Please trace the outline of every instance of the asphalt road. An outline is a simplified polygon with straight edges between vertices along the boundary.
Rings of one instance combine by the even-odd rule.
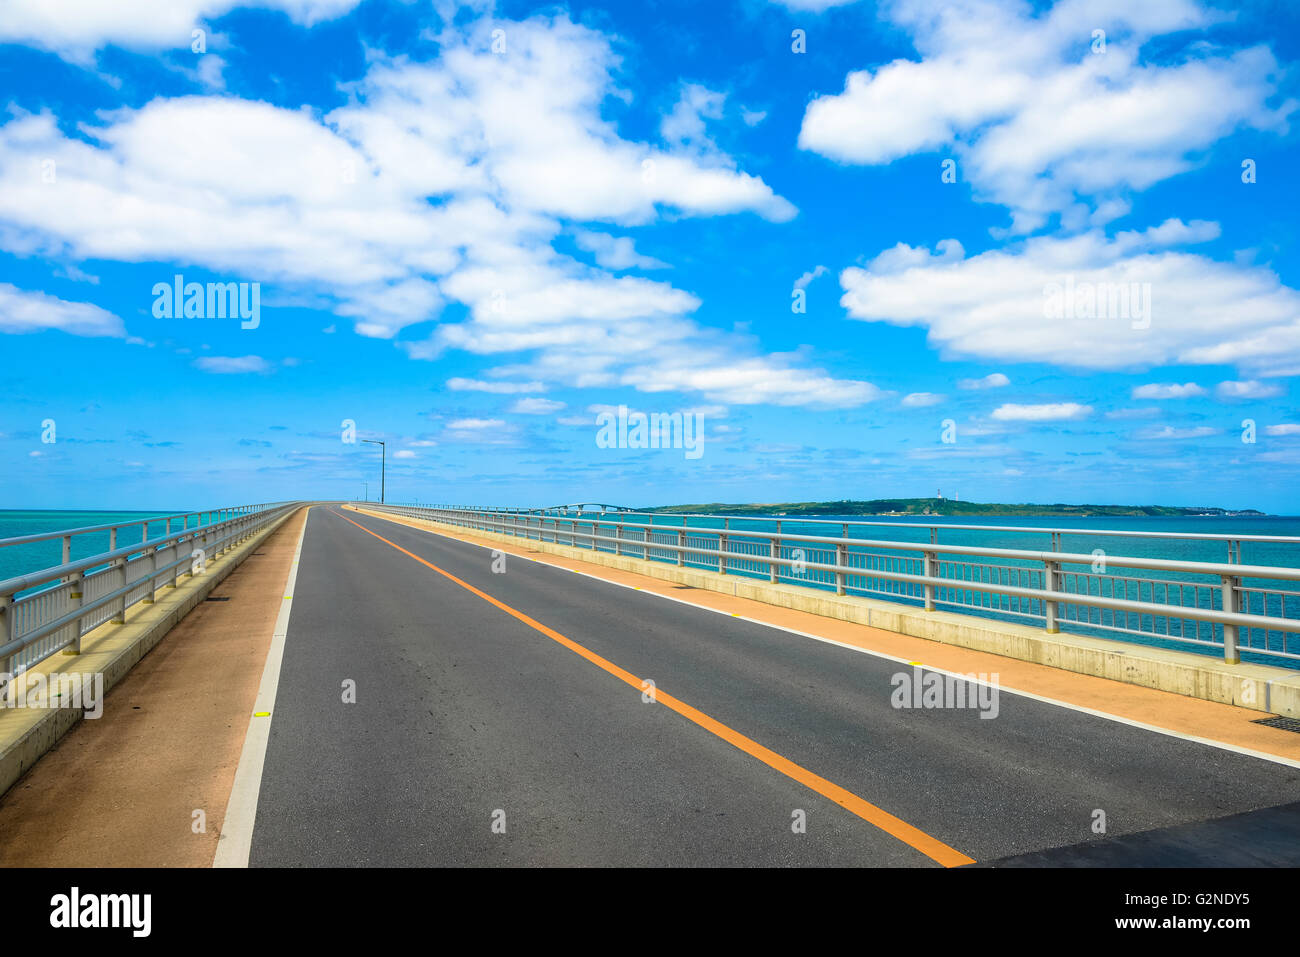
[[[513,556],[498,574],[491,550],[363,515],[316,507],[308,519],[249,859],[253,866],[328,865],[804,865],[933,866],[954,862],[945,847],[978,862],[1055,863],[1048,850],[1101,844],[1134,848],[1122,863],[1151,867],[1162,863],[1160,834],[1261,809],[1297,816],[1298,769],[1163,735],[1003,692],[992,720],[969,708],[895,708],[891,703],[897,662],[804,638]],[[1174,839],[1179,864],[1261,863],[1261,857],[1233,860],[1235,840]],[[1300,862],[1300,829],[1292,826],[1264,862]],[[547,634],[467,588],[467,584],[552,631]],[[659,700],[643,701],[643,679],[653,679]],[[737,735],[775,753],[762,761]],[[1105,813],[1106,834],[1092,832],[1097,810]],[[355,703],[344,703],[344,682],[355,682]],[[622,679],[592,658],[626,671]],[[463,581],[459,585],[412,555]]]

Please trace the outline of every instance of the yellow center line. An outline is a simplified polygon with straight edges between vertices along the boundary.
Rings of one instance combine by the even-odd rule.
[[[833,802],[946,867],[975,863],[973,859],[842,787],[806,769],[656,687],[654,700],[744,752]],[[645,690],[642,680],[580,644],[351,519],[335,511],[339,517],[441,575],[575,653],[639,691]]]

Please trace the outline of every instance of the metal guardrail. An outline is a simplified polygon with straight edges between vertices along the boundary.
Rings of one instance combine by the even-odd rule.
[[[1271,663],[1300,662],[1300,591],[1283,586],[1300,580],[1300,568],[1017,549],[965,545],[874,540],[850,535],[850,526],[887,523],[817,522],[841,526],[839,536],[783,533],[778,519],[774,530],[692,526],[686,516],[680,526],[631,521],[644,513],[563,517],[510,510],[372,505],[368,508],[470,528],[767,580],[882,598],[921,606],[1041,624],[1051,634],[1064,628],[1109,638],[1168,641],[1174,647],[1195,646],[1204,651],[1221,650],[1225,661],[1238,663],[1242,650]],[[1253,539],[1300,543],[1300,539],[1272,536],[1221,536],[1236,542]],[[1157,537],[1202,537],[1168,533],[1145,533]],[[1044,529],[1092,535],[1094,530]],[[804,526],[804,519],[785,519]]]
[[[0,540],[0,548],[62,538],[63,560],[62,564],[0,581],[0,662],[3,666],[3,681],[66,648],[77,654],[83,636],[106,621],[124,625],[127,609],[139,602],[152,603],[159,585],[175,588],[181,575],[202,575],[207,562],[232,548],[304,503],[295,502],[252,505],[160,516],[128,522],[41,533]],[[71,558],[72,543],[77,535],[109,531],[110,550],[75,560]],[[140,525],[140,542],[118,548],[119,532]],[[163,535],[149,539],[150,525],[164,524]],[[179,520],[180,530],[171,528]]]
[[[425,506],[456,510],[475,510],[503,514],[546,514],[567,518],[574,511],[576,518],[591,510],[603,515],[613,511],[623,516],[649,519],[681,519],[687,526],[693,521],[722,521],[727,528],[732,521],[773,524],[778,533],[783,522],[805,525],[823,525],[843,528],[846,538],[852,529],[874,527],[927,532],[931,544],[937,544],[940,530],[987,533],[1038,534],[1048,536],[1051,550],[1062,551],[1064,536],[1099,537],[1210,542],[1225,544],[1229,563],[1242,562],[1242,543],[1300,545],[1300,536],[1291,536],[1105,529],[1050,526],[1011,526],[978,524],[877,521],[857,519],[823,519],[793,515],[768,516],[718,513],[691,513],[637,510],[630,507],[582,504],[539,508],[493,507],[483,508],[459,505]]]

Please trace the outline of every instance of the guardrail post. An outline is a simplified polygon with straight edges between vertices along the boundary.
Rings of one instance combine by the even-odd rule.
[[[934,577],[936,554],[926,549],[923,553],[923,575],[928,579]],[[924,584],[924,607],[926,611],[935,611],[934,596],[934,585],[928,581]]]
[[[12,643],[17,637],[17,618],[15,602],[15,598],[11,596],[2,596],[0,600],[0,612],[3,612],[3,626],[0,630],[0,634],[5,644]],[[18,657],[21,651],[14,651],[4,660],[5,672],[9,674],[11,682],[17,671]]]
[[[69,592],[68,598],[72,608],[80,608],[84,603],[84,571],[80,571],[71,576],[72,588]],[[83,632],[83,619],[79,616],[74,623],[74,638],[71,644],[63,649],[63,655],[77,655],[81,653],[81,639]]]
[[[685,555],[684,551],[686,535],[685,528],[677,529],[677,560],[676,564],[680,567],[684,567]]]
[[[728,535],[724,533],[719,533],[718,548],[719,552],[718,559],[718,572],[723,575],[727,574],[727,560],[726,555],[728,551]]]
[[[1060,603],[1049,598],[1044,598],[1045,628],[1048,634],[1053,634],[1059,633],[1058,620],[1060,609]],[[1044,569],[1044,589],[1048,596],[1054,595],[1058,591],[1060,563],[1053,561],[1046,561]]]
[[[116,602],[117,606],[116,614],[110,621],[114,624],[125,624],[126,620],[127,598],[125,591]],[[114,561],[115,566],[118,570],[116,577],[119,589],[125,589],[127,584],[127,556]]]
[[[779,568],[777,561],[780,557],[780,541],[779,537],[773,537],[770,542],[769,581],[773,584],[778,583]],[[778,533],[779,531],[779,522],[778,524]]]
[[[13,637],[13,598],[9,596],[0,596],[0,640],[7,644]],[[5,662],[5,671],[12,676],[14,670],[12,666],[12,654]]]
[[[620,522],[615,525],[615,547],[614,552],[616,556],[620,556],[622,553],[621,549],[622,545],[623,531],[623,524]]]
[[[1222,577],[1222,603],[1224,612],[1237,613],[1241,610],[1237,592],[1241,579],[1235,576],[1226,575]],[[1238,645],[1239,629],[1237,625],[1225,623],[1223,627],[1224,655],[1224,662],[1230,664],[1240,664]]]
[[[840,568],[847,566],[847,545],[843,543],[836,544],[836,565]],[[846,594],[845,581],[845,572],[837,570],[835,574],[836,594],[841,596]]]
[[[151,604],[155,603],[157,585],[156,581],[158,560],[157,561],[158,551],[156,547],[148,550],[148,559],[150,563],[150,572],[148,581],[149,585],[149,591],[148,596],[142,599],[142,603]]]

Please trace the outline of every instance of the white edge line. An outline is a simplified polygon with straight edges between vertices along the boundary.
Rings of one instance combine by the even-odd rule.
[[[738,615],[616,581],[523,554],[511,553],[522,559],[577,574],[609,585],[639,591],[643,594],[686,605],[690,607],[785,632],[875,657],[905,664],[977,684],[989,684],[962,673],[953,672],[927,665],[913,666],[909,659],[866,648],[769,622]],[[999,683],[997,687],[1000,693],[1004,692],[1132,727],[1287,766],[1300,769],[1300,760],[1287,758],[1185,733],[1005,686]],[[491,546],[466,541],[453,535],[415,526],[405,526],[480,548],[490,549]]]
[[[227,806],[212,867],[217,868],[246,868],[248,864],[266,751],[275,703],[292,602],[307,523],[305,517],[282,593],[282,599],[252,713],[270,712],[267,718],[249,717],[249,723]]]

